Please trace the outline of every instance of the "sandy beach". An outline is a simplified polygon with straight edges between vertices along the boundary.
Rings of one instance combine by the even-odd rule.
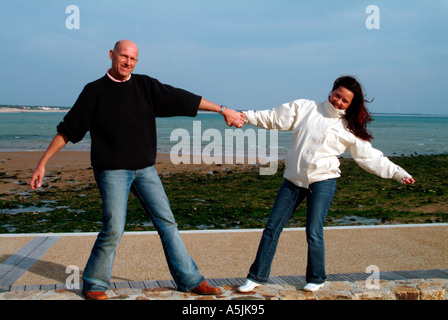
[[[0,171],[4,172],[10,179],[2,179],[3,183],[0,183],[0,193],[9,193],[30,192],[32,191],[29,185],[29,179],[33,171],[44,152],[42,151],[20,151],[18,152],[0,152]],[[60,179],[56,186],[63,188],[68,185],[68,181],[76,176],[76,181],[84,184],[92,182],[93,176],[90,167],[90,152],[81,152],[61,151],[52,158],[46,169],[47,180],[49,176],[59,175]]]
[[[46,177],[43,182],[54,180],[50,185],[61,189],[94,183],[93,173],[90,161],[90,151],[67,151],[61,150],[51,159],[46,168]],[[11,194],[32,191],[29,185],[29,179],[35,167],[44,153],[44,151],[19,151],[15,152],[0,152],[0,172],[4,172],[8,178],[4,179],[0,182],[0,194],[4,193]],[[220,171],[227,169],[237,170],[242,168],[245,165],[229,164],[222,165],[190,164],[183,164],[175,165],[170,160],[169,154],[158,154],[157,159],[156,167],[159,174],[172,173],[177,173],[191,171],[205,174],[209,172]]]

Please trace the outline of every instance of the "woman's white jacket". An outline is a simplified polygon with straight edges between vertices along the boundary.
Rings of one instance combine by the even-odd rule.
[[[307,188],[311,184],[315,182],[340,177],[341,173],[339,168],[340,164],[338,157],[348,150],[355,161],[365,170],[383,178],[392,178],[400,182],[405,178],[411,177],[407,172],[384,156],[382,152],[372,147],[371,143],[357,137],[346,128],[345,111],[334,108],[328,101],[321,103],[309,100],[301,99],[280,106],[271,110],[259,111],[244,111],[248,123],[266,129],[275,129],[281,131],[292,131],[292,146],[287,155],[284,177],[299,187]]]

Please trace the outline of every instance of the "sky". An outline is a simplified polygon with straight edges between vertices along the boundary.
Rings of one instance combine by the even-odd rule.
[[[146,74],[163,82],[198,94],[206,99],[238,110],[269,109],[297,99],[326,100],[335,79],[342,75],[355,75],[363,85],[367,99],[375,98],[368,108],[374,113],[396,113],[447,114],[448,64],[448,0],[423,1],[407,0],[318,0],[314,1],[284,0],[237,0],[190,1],[170,0],[123,1],[107,0],[0,0],[0,70],[3,76],[0,82],[0,104],[21,105],[72,106],[85,85],[103,76],[110,66],[109,51],[119,39],[130,39],[139,46],[139,58],[134,73]],[[71,4],[79,8],[79,14],[67,9]],[[375,10],[365,10],[373,4]]]

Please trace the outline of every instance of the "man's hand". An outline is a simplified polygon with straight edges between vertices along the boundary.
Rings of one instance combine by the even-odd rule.
[[[217,112],[221,113],[224,117],[227,124],[227,125],[232,126],[236,126],[234,127],[241,128],[244,124],[246,119],[244,114],[231,109],[226,108],[221,112],[222,108],[221,106],[211,102],[203,98],[202,98],[199,106],[199,110]]]
[[[227,125],[232,126],[236,126],[234,127],[241,128],[244,124],[246,119],[244,114],[240,112],[226,108],[222,113],[224,117],[227,124]]]
[[[33,190],[36,190],[41,187],[42,183],[45,173],[45,166],[49,159],[53,157],[56,153],[66,145],[69,141],[66,135],[59,133],[54,137],[47,150],[39,162],[36,168],[31,176],[30,185]]]
[[[43,166],[38,165],[31,176],[30,185],[33,190],[36,190],[41,187],[44,175],[45,175],[45,167]]]

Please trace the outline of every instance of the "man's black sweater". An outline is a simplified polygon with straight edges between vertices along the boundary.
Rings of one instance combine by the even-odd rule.
[[[91,137],[91,161],[94,168],[99,170],[114,169],[124,169],[135,170],[144,168],[155,164],[157,150],[156,117],[185,116],[196,116],[201,99],[201,97],[181,89],[160,83],[159,81],[145,75],[133,74],[128,81],[119,83],[111,80],[107,75],[86,85],[74,105],[57,127],[58,132],[67,136],[70,142],[75,143],[81,141],[89,130]]]

